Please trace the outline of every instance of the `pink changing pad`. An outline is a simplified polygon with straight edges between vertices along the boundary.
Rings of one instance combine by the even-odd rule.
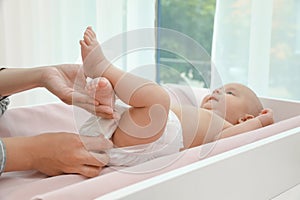
[[[243,134],[235,136],[197,147],[175,154],[159,158],[133,167],[123,168],[105,168],[101,174],[97,177],[89,179],[83,177],[79,175],[64,175],[53,177],[47,177],[39,172],[33,171],[5,173],[0,177],[0,199],[7,199],[11,200],[16,199],[20,199],[24,200],[29,199],[57,200],[70,199],[86,200],[95,198],[124,187],[183,166],[193,163],[206,158],[270,136],[292,128],[300,126],[300,115],[299,115],[263,128]],[[53,132],[57,131],[76,132],[81,119],[74,117],[74,107],[59,103],[56,104],[51,104],[12,109],[8,110],[0,120],[0,131],[1,137],[7,137],[21,135],[33,135],[45,132]],[[77,112],[82,112],[81,117],[87,114],[83,111],[81,111],[76,108],[75,117]],[[199,102],[199,97],[195,99],[194,103]],[[178,92],[182,92],[179,87]],[[207,93],[206,89],[203,93]]]

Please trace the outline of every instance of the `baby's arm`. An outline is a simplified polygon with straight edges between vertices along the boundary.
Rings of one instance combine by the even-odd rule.
[[[264,109],[260,114],[260,115],[256,117],[239,124],[226,127],[223,131],[218,134],[215,139],[220,139],[236,135],[242,133],[257,129],[271,124],[274,123],[273,117],[273,113],[271,109]]]

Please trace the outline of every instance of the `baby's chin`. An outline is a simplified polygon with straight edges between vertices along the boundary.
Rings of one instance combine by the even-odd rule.
[[[202,103],[201,101],[200,108],[211,110],[212,108],[211,102],[207,101],[203,101]]]
[[[217,106],[215,105],[214,104],[212,101],[206,101],[208,102],[202,103],[202,106],[201,104],[200,108],[210,110],[216,110],[214,108]]]

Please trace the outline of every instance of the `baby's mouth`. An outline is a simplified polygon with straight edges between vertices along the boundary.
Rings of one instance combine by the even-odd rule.
[[[208,99],[208,101],[214,101],[212,100],[217,101],[219,100],[216,98],[217,97],[212,96],[211,95]]]

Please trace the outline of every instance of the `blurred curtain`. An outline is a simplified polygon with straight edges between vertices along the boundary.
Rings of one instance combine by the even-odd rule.
[[[216,8],[212,54],[212,59],[221,78],[222,83],[235,82],[239,82],[248,85],[257,92],[260,96],[264,96],[296,100],[300,100],[300,92],[299,88],[294,86],[300,85],[300,55],[299,51],[300,47],[300,0],[226,0],[228,1],[218,0]]]
[[[155,5],[155,0],[147,0],[143,1],[135,0],[126,0],[122,1],[118,0],[75,0],[9,0],[0,0],[0,66],[17,67],[31,67],[48,65],[66,63],[73,63],[78,62],[80,55],[80,49],[79,42],[86,27],[91,24],[97,32],[98,39],[102,42],[116,35],[129,30],[144,27],[154,27]],[[30,105],[58,101],[58,99],[48,92],[42,89],[33,89],[35,90],[18,94],[12,96],[12,103],[11,107],[23,105]]]

